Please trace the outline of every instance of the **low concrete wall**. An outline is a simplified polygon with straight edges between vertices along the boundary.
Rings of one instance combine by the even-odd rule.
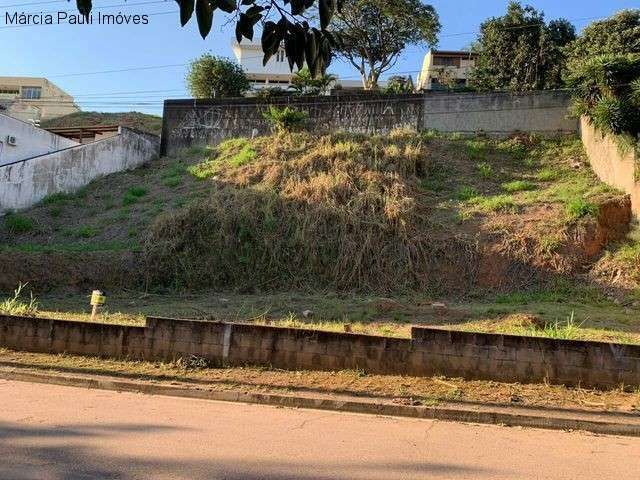
[[[582,341],[568,341],[528,337],[473,333],[414,327],[411,339],[406,339],[256,325],[149,318],[145,327],[137,327],[6,316],[0,316],[0,346],[24,351],[89,355],[157,361],[162,361],[195,355],[219,365],[264,365],[293,370],[304,369],[326,370],[349,369],[363,369],[371,373],[422,376],[440,375],[511,382],[536,383],[547,381],[551,383],[609,388],[621,385],[640,385],[640,345],[623,345]]]
[[[53,152],[78,145],[78,142],[51,133],[47,131],[6,115],[0,113],[0,166],[20,160]],[[7,136],[14,136],[16,139],[16,145],[8,145],[6,141]]]
[[[550,91],[515,95],[504,93],[478,94],[460,93],[456,94],[428,93],[417,95],[344,95],[309,97],[281,97],[268,100],[252,98],[213,100],[167,100],[164,104],[162,142],[161,154],[173,154],[182,149],[194,146],[214,145],[227,138],[243,136],[251,137],[268,133],[271,128],[262,115],[272,105],[283,106],[288,105],[309,113],[309,130],[320,133],[339,130],[360,133],[385,133],[397,127],[409,127],[419,130],[435,129],[444,132],[484,132],[503,135],[518,131],[553,134],[577,132],[577,120],[568,118],[567,109],[571,98],[563,91]]]
[[[86,145],[80,145],[49,154],[31,158],[0,167],[0,214],[5,211],[27,208],[37,203],[50,194],[61,192],[71,192],[84,186],[97,177],[134,168],[157,157],[159,153],[159,138],[122,127],[118,135]]]
[[[634,152],[630,151],[624,154],[620,152],[619,148],[612,136],[603,134],[590,124],[584,116],[580,121],[580,134],[592,169],[600,179],[610,185],[620,189],[630,195],[633,215],[640,216],[640,182],[636,178],[636,173],[640,160]]]
[[[578,119],[568,117],[570,97],[566,91],[543,91],[523,94],[495,93],[480,94],[472,93],[446,94],[434,95],[425,97],[424,115],[422,128],[426,130],[432,129],[443,132],[475,133],[480,132],[497,135],[518,131],[531,133],[556,134],[575,133],[578,129]]]

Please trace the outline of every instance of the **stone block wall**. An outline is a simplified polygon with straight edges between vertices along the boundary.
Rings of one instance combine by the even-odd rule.
[[[17,350],[48,353],[64,353],[136,360],[167,361],[195,356],[207,359],[214,365],[262,365],[291,370],[328,370],[361,369],[370,373],[421,376],[438,375],[509,382],[561,384],[608,388],[624,385],[640,385],[640,345],[623,345],[598,342],[576,341],[465,332],[421,327],[414,327],[410,339],[244,324],[149,318],[145,327],[128,326],[7,316],[0,316],[0,346]]]

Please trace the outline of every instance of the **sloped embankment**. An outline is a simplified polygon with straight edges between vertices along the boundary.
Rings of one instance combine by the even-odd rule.
[[[385,292],[416,290],[437,294],[467,294],[479,290],[510,290],[539,285],[555,275],[570,275],[583,272],[609,242],[625,236],[631,216],[628,199],[599,182],[588,168],[579,141],[572,139],[545,141],[523,136],[501,141],[482,139],[439,138],[435,135],[396,131],[386,136],[332,135],[319,137],[304,133],[265,138],[229,140],[214,150],[202,162],[189,168],[192,175],[213,186],[209,194],[180,210],[161,215],[151,227],[143,248],[143,270],[147,284],[200,288],[236,288],[242,291],[302,288]]]

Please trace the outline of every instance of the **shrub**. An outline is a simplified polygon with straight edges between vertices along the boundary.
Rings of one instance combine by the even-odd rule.
[[[191,94],[196,98],[227,97],[240,97],[250,89],[250,83],[246,74],[240,65],[228,59],[221,57],[217,57],[210,54],[205,54],[200,57],[191,63],[186,79]]]
[[[269,106],[268,111],[264,112],[263,116],[272,126],[277,132],[288,132],[297,131],[303,129],[309,117],[307,112],[297,110],[288,106],[283,108],[281,108],[274,106]]]
[[[14,293],[13,297],[6,299],[2,302],[0,302],[0,313],[7,315],[26,316],[36,316],[38,309],[38,305],[37,301],[34,297],[32,292],[30,292],[30,299],[28,303],[21,300],[22,292],[23,289],[27,284],[20,283]]]
[[[34,223],[32,219],[28,217],[13,213],[9,213],[5,215],[4,222],[5,226],[10,233],[15,234],[20,234],[27,233],[33,230],[34,226]]]
[[[636,87],[640,81],[640,53],[619,55],[602,55],[590,58],[583,62],[575,62],[569,75],[568,82],[572,90],[574,114],[587,117],[595,127],[605,133],[619,134],[626,134],[637,140],[640,130],[640,95]]]

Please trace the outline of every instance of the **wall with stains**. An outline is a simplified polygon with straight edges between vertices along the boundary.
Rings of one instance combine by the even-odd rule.
[[[214,145],[227,138],[263,135],[270,132],[270,126],[264,115],[271,105],[282,107],[288,105],[309,114],[308,129],[315,132],[344,131],[359,133],[385,133],[397,127],[407,127],[418,130],[437,130],[443,132],[506,134],[516,131],[547,133],[577,133],[578,121],[568,117],[569,95],[565,92],[536,92],[521,95],[502,93],[480,94],[459,93],[455,94],[431,93],[408,95],[344,95],[309,97],[278,97],[269,100],[252,98],[209,100],[166,100],[164,106],[162,141],[162,154],[173,154],[183,149],[196,146]]]
[[[159,139],[152,135],[141,133],[127,128],[121,127],[118,135],[89,144],[80,145],[6,165],[0,167],[0,214],[7,211],[27,208],[37,203],[47,196],[58,192],[72,192],[86,185],[97,177],[135,168],[157,157],[159,152]]]
[[[0,347],[34,352],[74,354],[151,361],[169,361],[194,356],[202,358],[214,365],[262,365],[291,370],[327,370],[360,369],[370,373],[421,376],[437,375],[509,382],[566,384],[587,387],[615,388],[621,385],[640,386],[640,346],[608,343],[454,331],[434,328],[413,327],[410,339],[247,324],[148,318],[145,326],[131,326],[8,316],[0,314]]]
[[[78,145],[75,141],[54,134],[30,124],[0,113],[0,166],[17,161],[67,148]],[[15,145],[10,145],[7,139],[8,136],[15,137]]]

